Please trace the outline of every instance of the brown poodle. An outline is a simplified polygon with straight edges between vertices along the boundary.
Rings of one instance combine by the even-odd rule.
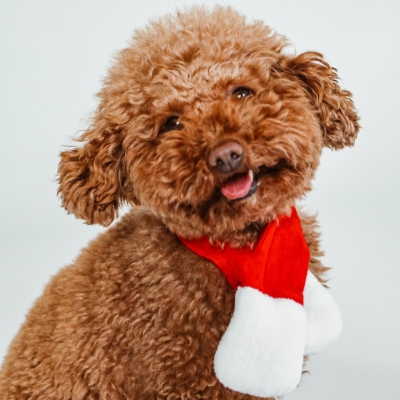
[[[132,210],[91,243],[72,264],[61,270],[51,281],[35,304],[11,345],[0,373],[0,400],[53,399],[58,400],[187,399],[244,399],[283,395],[287,390],[268,391],[236,388],[215,373],[214,358],[235,309],[235,290],[216,264],[190,250],[184,243],[207,238],[210,247],[251,252],[265,228],[276,222],[278,227],[295,214],[294,203],[308,192],[324,146],[337,149],[353,145],[359,128],[357,116],[349,93],[338,86],[336,71],[318,53],[310,52],[295,56],[282,52],[288,42],[261,22],[249,22],[232,9],[218,7],[213,10],[198,8],[161,19],[136,32],[130,46],[119,53],[99,95],[100,102],[90,127],[80,138],[81,145],[62,153],[59,168],[59,192],[65,209],[91,224],[110,225],[117,216],[121,203],[132,204]],[[319,261],[321,254],[315,219],[300,213],[302,229],[311,257],[305,255],[307,266],[320,281],[326,269]],[[260,362],[273,365],[273,359]]]

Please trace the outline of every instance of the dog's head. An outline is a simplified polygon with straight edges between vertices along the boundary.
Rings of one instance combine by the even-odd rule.
[[[310,182],[318,165],[323,145],[336,149],[352,145],[358,132],[358,119],[349,93],[338,86],[336,71],[328,65],[319,53],[309,52],[294,57],[282,53],[287,41],[260,22],[247,23],[245,19],[230,8],[216,8],[211,12],[200,7],[185,13],[178,13],[151,24],[146,29],[137,31],[130,46],[119,54],[99,95],[100,102],[91,126],[81,137],[82,146],[62,153],[59,169],[60,191],[64,208],[90,223],[110,224],[116,216],[120,202],[143,205],[164,221],[171,230],[185,237],[207,236],[216,241],[238,241],[279,214],[287,212],[296,200],[310,189]]]

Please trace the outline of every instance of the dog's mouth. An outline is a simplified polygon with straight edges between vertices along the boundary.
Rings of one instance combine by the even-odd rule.
[[[258,185],[258,181],[256,176],[251,169],[246,172],[238,173],[230,177],[224,182],[220,188],[221,193],[229,200],[237,200],[246,198],[252,195],[256,190]]]
[[[253,195],[256,191],[260,183],[260,178],[266,175],[271,176],[275,176],[285,170],[294,170],[285,160],[281,160],[272,166],[262,166],[257,169],[257,175],[250,169],[246,172],[238,173],[230,177],[222,183],[219,189],[223,196],[232,201],[245,199]]]

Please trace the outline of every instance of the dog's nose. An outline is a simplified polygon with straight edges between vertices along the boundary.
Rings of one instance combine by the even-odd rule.
[[[210,153],[208,157],[208,162],[209,166],[215,168],[220,172],[225,173],[229,173],[236,170],[241,164],[243,157],[244,152],[242,146],[238,143],[233,141],[229,141],[213,149]]]

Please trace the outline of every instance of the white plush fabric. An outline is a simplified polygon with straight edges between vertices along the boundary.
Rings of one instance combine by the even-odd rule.
[[[326,349],[331,343],[339,338],[342,330],[342,323],[340,310],[338,305],[326,288],[322,286],[315,276],[309,271],[307,276],[304,294],[304,306],[307,316],[307,337],[306,342],[305,355],[309,355],[317,353]]]
[[[239,287],[236,294],[234,314],[217,350],[214,361],[215,373],[222,384],[231,389],[239,392],[261,397],[274,397],[283,395],[295,389],[301,378],[303,359],[307,328],[307,318],[303,306],[294,301],[287,299],[275,299],[255,289],[248,287]]]

